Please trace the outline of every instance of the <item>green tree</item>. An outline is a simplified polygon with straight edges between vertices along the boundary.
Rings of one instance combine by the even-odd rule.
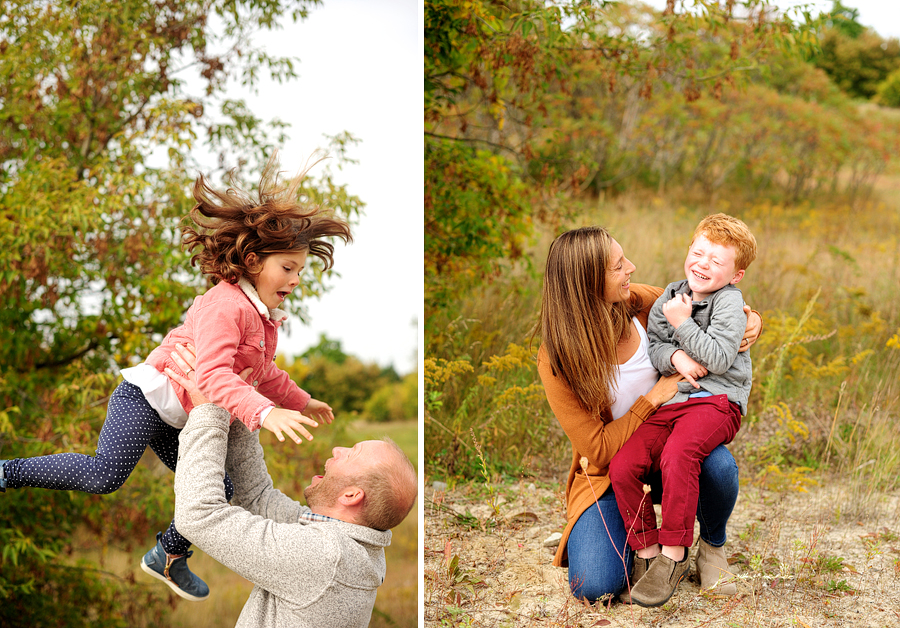
[[[240,167],[243,180],[251,183],[259,166],[286,137],[285,125],[261,121],[239,100],[226,97],[226,79],[252,91],[263,71],[283,81],[295,77],[294,60],[271,57],[251,43],[252,34],[304,16],[317,0],[227,0],[170,2],[89,0],[78,2],[14,0],[3,3],[0,19],[0,295],[4,302],[0,351],[0,458],[20,457],[72,450],[91,454],[118,368],[139,361],[181,317],[193,297],[206,287],[179,247],[179,222],[190,207],[188,187],[198,170],[190,151],[204,144],[227,167]],[[129,617],[127,609],[149,604],[139,585],[111,580],[89,566],[71,570],[56,556],[67,548],[75,526],[88,526],[104,543],[139,534],[152,539],[151,525],[163,525],[171,512],[171,475],[141,466],[116,499],[46,491],[11,491],[3,496],[4,525],[0,527],[0,622],[3,626],[59,624],[37,616],[62,617],[77,604],[80,613],[65,625],[141,625],[155,619]],[[352,221],[362,204],[327,175],[309,180],[304,195],[329,202]],[[205,90],[188,96],[187,74],[196,70]],[[322,292],[320,270],[304,285],[304,295]],[[72,580],[83,580],[83,595],[73,602]],[[339,149],[348,137],[335,138]],[[109,587],[109,596],[95,593]]]
[[[857,39],[866,31],[866,27],[859,22],[859,9],[846,6],[839,0],[835,0],[832,6],[832,10],[828,13],[826,24],[847,37],[853,39]]]
[[[444,325],[431,320],[436,312],[452,312],[458,295],[498,275],[508,262],[520,260],[535,220],[558,219],[553,214],[564,213],[564,195],[612,186],[635,173],[643,164],[621,140],[629,136],[630,124],[655,92],[680,94],[690,102],[707,93],[717,96],[764,60],[767,52],[791,39],[808,46],[813,36],[783,16],[774,15],[760,2],[701,3],[700,12],[675,13],[673,1],[662,14],[623,3],[546,2],[523,0],[512,3],[489,0],[426,0],[424,7],[425,229],[426,326],[434,330]]]
[[[417,415],[418,397],[418,374],[414,372],[404,377],[401,382],[392,382],[376,390],[366,403],[364,408],[363,417],[367,420],[377,422],[399,421],[415,419]]]
[[[343,364],[346,360],[348,356],[343,350],[341,341],[329,338],[324,334],[320,334],[320,336],[318,344],[306,350],[300,357],[302,359],[310,359],[316,357],[320,357],[330,362],[337,364]]]
[[[825,17],[824,26],[820,36],[820,47],[811,58],[814,64],[826,72],[840,89],[854,98],[871,99],[876,93],[879,85],[894,71],[900,67],[900,42],[896,39],[885,39],[872,30],[859,23],[859,11],[836,0],[830,13]]]
[[[399,378],[393,367],[383,368],[375,363],[365,363],[355,356],[346,354],[343,350],[341,341],[329,338],[322,334],[317,345],[310,348],[288,365],[283,355],[277,358],[278,365],[290,374],[291,378],[313,397],[330,404],[336,416],[343,414],[360,415],[373,393],[384,386],[398,382]]]
[[[879,103],[885,106],[896,108],[900,107],[900,70],[895,70],[878,86],[877,93],[877,98]]]

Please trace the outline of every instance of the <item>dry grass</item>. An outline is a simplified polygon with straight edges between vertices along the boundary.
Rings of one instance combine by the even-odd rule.
[[[733,446],[745,483],[729,528],[728,552],[741,576],[738,596],[724,599],[701,593],[696,582],[684,584],[670,603],[659,609],[583,606],[569,594],[566,570],[551,567],[552,552],[540,543],[565,524],[563,470],[546,477],[546,471],[567,459],[565,446],[552,453],[544,441],[541,464],[522,463],[544,480],[532,491],[527,481],[494,488],[490,498],[481,482],[467,483],[440,465],[425,470],[439,479],[462,483],[444,497],[431,495],[426,503],[424,595],[426,626],[598,626],[613,625],[724,626],[900,626],[900,488],[897,419],[900,408],[900,351],[887,341],[900,327],[900,227],[899,176],[881,176],[872,195],[853,199],[825,198],[793,206],[763,199],[666,197],[640,191],[568,206],[573,221],[539,231],[532,249],[533,267],[542,269],[551,238],[564,229],[595,223],[608,228],[637,267],[633,281],[661,286],[680,277],[686,247],[697,222],[706,214],[721,211],[742,217],[753,229],[761,250],[741,285],[746,301],[764,314],[767,329],[754,351],[754,367],[759,366],[750,405],[756,423],[748,421]],[[495,315],[507,295],[503,282],[528,281],[517,276],[500,280],[461,306],[470,327],[481,326],[494,347],[521,341],[522,317],[509,324]],[[814,292],[821,290],[810,320],[773,376],[776,385],[765,409],[762,400],[779,351]],[[557,424],[544,404],[523,413],[527,420]],[[446,343],[444,359],[478,355],[466,345]],[[477,405],[464,415],[482,440]],[[485,450],[493,475],[508,462]],[[539,309],[537,290],[528,290],[532,323]],[[455,381],[443,387],[444,409],[451,405]],[[793,490],[811,477],[822,482],[805,493]],[[489,501],[498,495],[504,502],[495,516]]]
[[[861,519],[844,517],[842,507],[853,499],[838,478],[807,493],[770,491],[754,486],[745,486],[729,525],[729,541],[725,548],[740,578],[737,595],[729,598],[701,592],[693,579],[682,584],[668,604],[654,610],[620,604],[588,606],[577,602],[569,592],[566,570],[551,566],[553,551],[543,547],[542,541],[564,521],[562,485],[541,483],[533,489],[521,484],[503,487],[499,518],[494,518],[483,496],[483,485],[465,485],[443,496],[432,494],[426,507],[425,570],[425,626],[545,626],[574,627],[652,625],[677,627],[723,626],[798,627],[848,626],[885,627],[900,624],[900,529],[895,525],[900,517],[900,495],[873,495],[868,502],[868,516]]]
[[[191,569],[205,580],[210,587],[211,593],[210,598],[203,602],[186,601],[167,589],[163,584],[144,573],[140,567],[141,558],[154,542],[152,533],[147,533],[147,547],[135,546],[131,548],[109,545],[104,552],[96,538],[83,530],[73,539],[72,561],[88,560],[114,577],[139,582],[166,592],[169,607],[156,610],[160,613],[168,613],[167,621],[174,628],[210,628],[233,627],[252,589],[252,584],[223,566],[195,547],[190,563]]]

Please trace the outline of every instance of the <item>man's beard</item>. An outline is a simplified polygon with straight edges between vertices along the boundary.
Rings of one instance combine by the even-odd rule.
[[[310,509],[315,511],[317,507],[322,506],[329,508],[333,507],[337,502],[341,492],[345,486],[339,486],[340,481],[326,475],[314,486],[309,486],[304,489],[304,495],[307,505]]]

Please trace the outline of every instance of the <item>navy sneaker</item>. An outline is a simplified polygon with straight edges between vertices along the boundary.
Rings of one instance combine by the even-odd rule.
[[[4,466],[7,460],[0,460],[0,492],[6,492],[7,483],[4,472]]]
[[[187,560],[193,553],[192,551],[180,556],[169,556],[162,547],[160,539],[162,534],[157,532],[157,545],[145,554],[141,562],[141,567],[144,572],[166,583],[177,594],[183,598],[192,601],[204,601],[209,595],[209,588],[204,581],[191,572],[187,565]]]

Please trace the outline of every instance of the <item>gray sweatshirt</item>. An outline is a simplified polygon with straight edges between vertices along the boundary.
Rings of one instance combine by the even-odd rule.
[[[380,531],[334,519],[316,522],[310,510],[274,488],[263,458],[258,431],[251,432],[238,420],[229,427],[230,414],[212,403],[193,408],[181,434],[175,485],[176,500],[175,521],[178,531],[210,556],[255,585],[238,620],[236,627],[365,628],[369,624],[378,586],[382,584],[386,570],[384,548],[390,544],[391,531]],[[226,502],[223,482],[226,466],[236,489],[231,505]]]
[[[678,294],[691,293],[686,279],[668,285],[651,309],[648,320],[649,356],[655,368],[664,376],[678,372],[671,363],[671,356],[680,349],[708,370],[708,375],[696,381],[702,389],[714,395],[726,394],[729,400],[740,406],[742,415],[746,415],[752,380],[752,367],[749,352],[738,353],[747,322],[741,290],[732,285],[726,286],[702,301],[693,303],[692,316],[675,329],[668,323],[661,306]],[[686,401],[690,393],[699,392],[688,382],[680,382],[675,397],[664,405]]]

